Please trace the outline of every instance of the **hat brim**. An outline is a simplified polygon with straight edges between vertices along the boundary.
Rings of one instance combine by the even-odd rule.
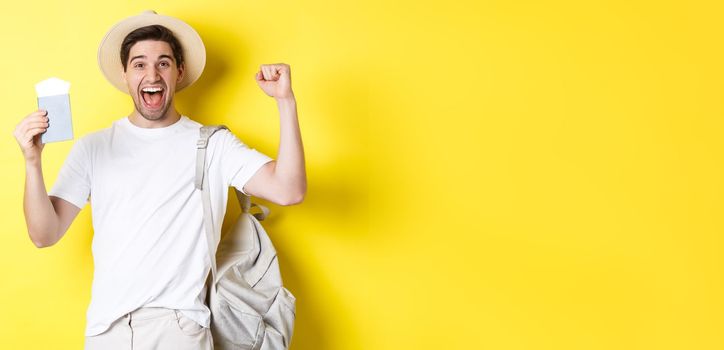
[[[128,93],[128,88],[123,77],[124,68],[120,58],[121,44],[127,35],[134,30],[149,25],[161,25],[171,30],[181,44],[183,51],[185,74],[181,81],[176,83],[176,91],[179,91],[195,82],[202,74],[206,61],[206,53],[204,44],[197,32],[188,24],[174,17],[159,15],[152,12],[146,12],[127,18],[119,22],[110,29],[102,40],[98,50],[98,64],[105,77],[111,84],[124,93]]]

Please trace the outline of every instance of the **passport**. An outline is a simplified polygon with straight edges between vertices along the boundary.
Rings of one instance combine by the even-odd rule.
[[[73,139],[73,134],[69,95],[67,94],[50,96],[38,97],[38,107],[47,111],[47,116],[49,120],[47,130],[41,136],[41,143],[45,143],[69,140]]]
[[[69,140],[73,139],[73,133],[69,94],[70,83],[57,78],[50,78],[36,84],[35,86],[38,98],[38,107],[47,111],[47,116],[49,120],[48,127],[45,132],[41,134],[41,143],[45,143]]]

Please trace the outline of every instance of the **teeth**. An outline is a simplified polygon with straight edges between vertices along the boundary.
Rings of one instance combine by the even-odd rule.
[[[147,92],[151,93],[154,92],[158,92],[162,91],[162,89],[157,87],[147,87],[142,89],[143,92]]]

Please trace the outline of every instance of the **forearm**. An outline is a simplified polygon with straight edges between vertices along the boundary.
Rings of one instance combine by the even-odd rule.
[[[35,161],[26,161],[26,177],[24,197],[24,212],[28,233],[34,244],[39,247],[49,246],[53,244],[57,241],[57,236],[59,221],[54,208],[48,196],[44,182],[40,160]]]
[[[303,148],[297,113],[296,99],[292,96],[291,98],[281,99],[277,100],[280,116],[280,138],[278,154],[276,161],[275,177],[278,182],[292,202],[300,202],[306,193],[306,174]]]

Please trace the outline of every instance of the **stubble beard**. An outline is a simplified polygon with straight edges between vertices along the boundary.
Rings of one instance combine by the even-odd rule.
[[[136,110],[144,119],[151,121],[158,121],[164,119],[167,115],[169,109],[172,104],[171,99],[167,99],[163,108],[158,115],[150,114],[147,113],[142,101],[139,100],[143,98],[142,96],[137,96],[139,97],[133,99]]]

